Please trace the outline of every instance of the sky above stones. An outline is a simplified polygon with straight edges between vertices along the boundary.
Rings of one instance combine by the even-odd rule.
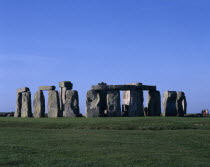
[[[204,0],[103,0],[29,0],[0,0],[0,88],[1,92],[0,99],[0,112],[6,112],[13,111],[15,107],[16,89],[27,86],[31,89],[33,96],[39,86],[50,85],[55,85],[58,89],[58,82],[68,80],[74,82],[74,89],[79,90],[81,112],[84,113],[85,109],[85,96],[87,91],[93,85],[103,81],[109,84],[123,84],[135,82],[141,82],[148,85],[156,85],[161,94],[166,90],[185,91],[188,102],[188,112],[193,113],[199,112],[204,108],[210,108],[210,18],[210,0]]]

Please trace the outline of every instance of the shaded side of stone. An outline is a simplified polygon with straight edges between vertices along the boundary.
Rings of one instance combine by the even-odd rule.
[[[184,116],[186,114],[187,110],[187,104],[186,97],[184,92],[177,92],[177,101],[176,105],[177,109],[177,116]]]
[[[127,105],[128,111],[128,116],[131,117],[144,116],[144,108],[143,101],[144,103],[143,92],[142,90],[131,90],[129,91],[124,91],[123,96],[123,104]]]
[[[121,116],[121,112],[120,97],[120,91],[116,90],[112,90],[114,91],[108,91],[107,94],[107,116],[110,117],[119,117]]]
[[[78,92],[76,91],[71,90],[67,90],[66,93],[66,99],[64,107],[65,109],[63,113],[63,116],[66,117],[78,117],[80,114],[79,105],[79,101]]]
[[[59,82],[59,86],[60,88],[67,87],[70,89],[68,90],[72,90],[73,86],[73,83],[69,81],[61,81],[63,82]]]
[[[94,90],[90,90],[87,92],[86,99],[86,116],[89,117],[100,117],[101,113],[102,113],[101,106],[101,101],[100,97],[99,92],[98,92]]]
[[[164,111],[164,115],[167,116],[177,116],[177,110],[176,105],[177,93],[174,91],[168,91],[164,93],[163,107]]]
[[[59,98],[58,91],[54,90],[50,90],[48,93],[48,117],[55,118],[59,116],[60,114],[60,107]]]
[[[38,90],[34,96],[33,104],[34,110],[34,114],[33,112],[34,117],[38,118],[46,116],[45,115],[45,98],[43,92],[44,91]]]
[[[22,103],[22,93],[17,93],[16,98],[16,107],[14,117],[21,117],[21,113]]]
[[[32,113],[31,100],[31,93],[29,92],[26,92],[22,93],[22,102],[21,113],[21,117],[32,117]]]
[[[148,94],[148,99],[147,99],[148,101],[147,116],[160,116],[161,114],[161,99],[160,92],[158,91],[149,91]]]

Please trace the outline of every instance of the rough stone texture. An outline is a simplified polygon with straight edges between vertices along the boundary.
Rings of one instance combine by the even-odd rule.
[[[39,90],[45,91],[54,90],[57,88],[54,86],[41,86],[40,85]]]
[[[90,90],[87,92],[86,101],[86,116],[89,117],[100,117],[101,113],[102,113],[101,106],[101,101],[100,96],[98,92],[94,90]]]
[[[96,86],[92,86],[92,90],[108,90],[106,91],[111,90],[156,90],[156,86],[139,85],[94,85]]]
[[[58,91],[54,90],[50,90],[48,93],[48,117],[56,118],[57,117],[60,115],[60,109],[59,100]]]
[[[148,95],[147,104],[148,102],[147,116],[160,116],[161,114],[161,99],[160,92],[158,91],[150,91],[149,90]]]
[[[143,95],[143,91],[141,90],[132,90],[130,91],[124,91],[123,96],[123,104],[127,105],[128,111],[128,116],[131,117],[144,116],[144,108],[143,104],[144,100]]]
[[[33,112],[34,117],[38,118],[46,116],[45,115],[45,98],[43,92],[44,91],[38,90],[34,96],[33,106],[34,108],[34,114]]]
[[[22,93],[17,93],[16,100],[16,108],[15,112],[14,117],[21,117],[21,113],[22,103]]]
[[[184,92],[177,92],[177,101],[176,105],[177,109],[177,116],[184,116],[187,112],[187,104],[186,97]]]
[[[22,93],[22,102],[21,113],[21,117],[32,117],[32,113],[31,102],[31,93],[29,92],[26,92]]]
[[[16,93],[17,91],[17,93],[21,93],[30,91],[31,90],[27,87],[22,88],[17,89]]]
[[[116,90],[112,90],[114,91],[108,91],[107,94],[107,116],[110,117],[119,117],[121,116],[121,112],[120,97],[120,91]]]
[[[59,95],[60,99],[59,97],[60,103],[60,110],[63,111],[64,111],[64,105],[66,101],[66,92],[67,90],[71,90],[73,88],[69,87],[61,87],[60,90]]]
[[[176,100],[177,98],[177,92],[173,91],[168,91],[164,93],[164,99],[163,103],[164,113],[165,116],[177,116]]]
[[[64,107],[65,109],[63,113],[63,116],[66,117],[78,117],[80,113],[79,108],[79,103],[78,92],[76,91],[71,90],[67,90],[66,93],[66,99]]]
[[[73,86],[73,85],[74,84],[69,81],[61,81],[63,82],[59,82],[59,87],[61,88],[66,87],[70,88],[67,90],[72,90]]]

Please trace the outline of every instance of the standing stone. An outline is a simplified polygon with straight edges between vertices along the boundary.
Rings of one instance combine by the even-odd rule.
[[[148,114],[146,115],[151,116],[160,116],[161,114],[161,99],[160,92],[158,91],[149,91],[148,94],[148,107],[147,112]]]
[[[59,94],[60,100],[60,110],[62,111],[66,110],[64,108],[64,105],[66,101],[66,92],[67,90],[71,90],[73,88],[71,87],[61,87],[60,90]]]
[[[31,93],[29,92],[26,92],[22,93],[22,102],[21,113],[21,117],[32,117],[32,113],[31,102]]]
[[[17,93],[16,100],[16,108],[15,112],[14,117],[21,117],[21,113],[22,103],[22,93]]]
[[[141,90],[132,90],[128,91],[124,91],[123,98],[123,104],[126,105],[127,105],[128,111],[128,116],[131,117],[144,116],[144,107],[143,102],[144,100],[143,95],[143,91]]]
[[[177,116],[184,116],[186,114],[187,110],[187,104],[186,97],[184,92],[177,92],[177,101],[176,105],[177,109]]]
[[[60,109],[59,100],[58,91],[54,90],[50,90],[48,93],[48,117],[56,118],[57,117],[60,115]]]
[[[34,105],[34,117],[38,118],[46,116],[45,115],[45,100],[44,95],[42,90],[38,90],[34,96],[33,107]]]
[[[101,106],[101,101],[100,96],[98,92],[94,90],[90,90],[87,92],[86,101],[86,116],[89,117],[100,117],[101,113],[102,113]]]
[[[63,115],[65,117],[75,117],[79,116],[80,113],[79,108],[79,102],[78,93],[77,91],[67,90],[66,93],[66,98],[64,107],[65,109]]]
[[[120,91],[116,90],[112,90],[114,91],[108,91],[107,94],[107,116],[110,117],[119,117],[121,116],[121,112],[120,97]]]
[[[166,116],[177,116],[177,110],[176,106],[177,94],[175,91],[168,91],[164,93],[164,102],[163,100],[164,114]]]

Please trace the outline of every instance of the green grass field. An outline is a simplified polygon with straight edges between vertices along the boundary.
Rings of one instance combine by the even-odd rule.
[[[52,119],[48,118],[38,119],[30,118],[26,119],[16,118],[0,118],[0,167],[65,167],[69,166],[76,167],[110,167],[114,166],[119,167],[125,166],[132,167],[210,167],[210,118],[180,118],[176,117],[172,118],[160,117],[145,117],[141,118],[64,118]]]

